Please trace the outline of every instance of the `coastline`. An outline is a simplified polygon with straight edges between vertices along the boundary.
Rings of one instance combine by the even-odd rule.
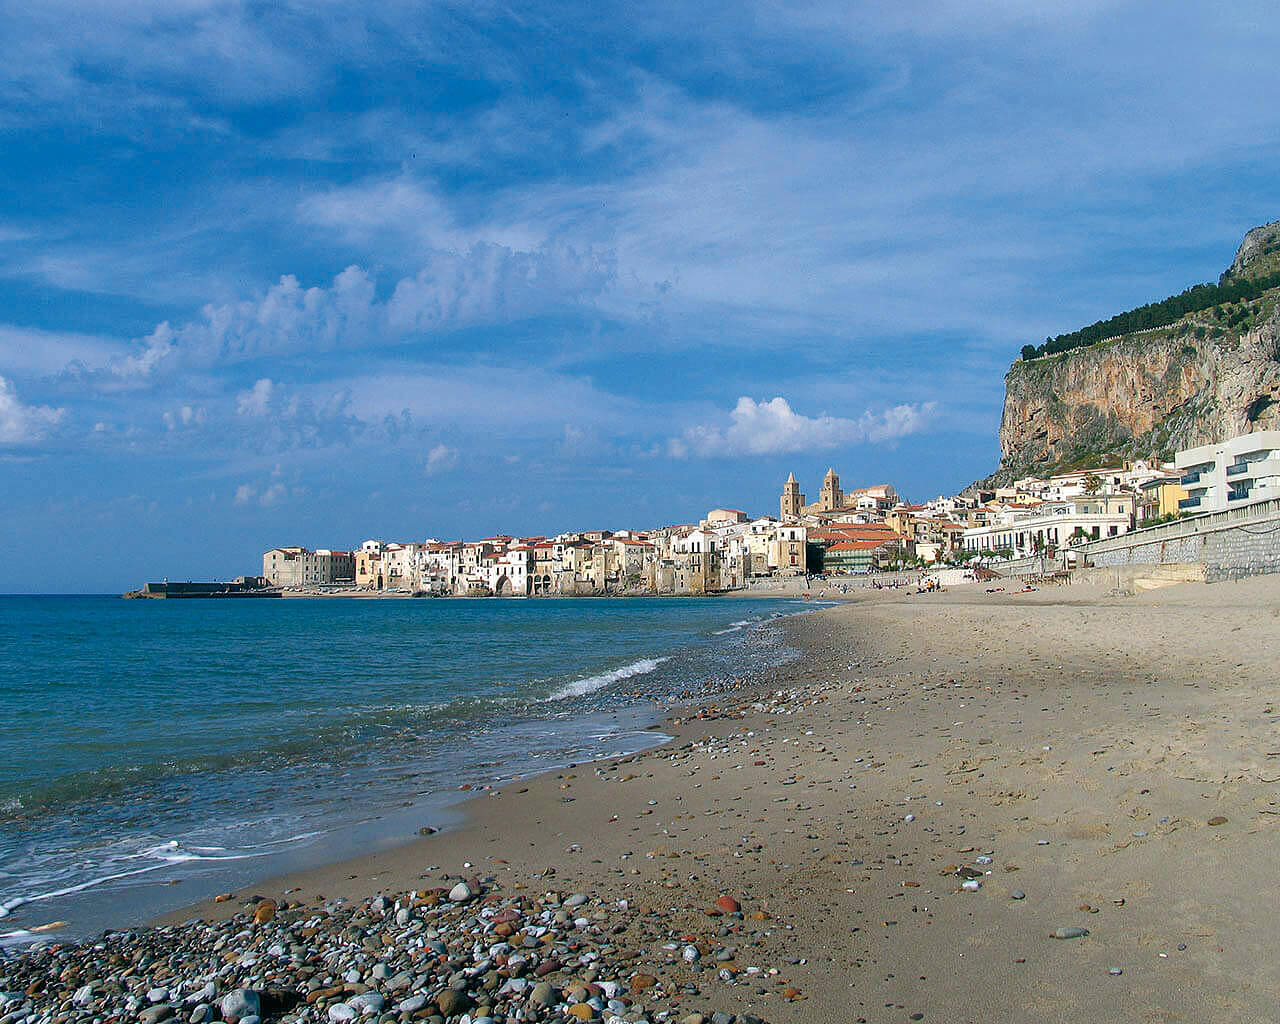
[[[871,593],[787,622],[789,637],[806,655],[775,672],[759,693],[709,695],[662,725],[671,741],[640,754],[537,776],[467,801],[461,827],[357,859],[279,877],[161,918],[168,926],[187,919],[226,920],[263,896],[300,907],[450,886],[460,877],[486,876],[500,898],[579,892],[603,912],[626,899],[617,944],[638,954],[628,967],[652,974],[667,1001],[638,1000],[652,1010],[711,1003],[725,1011],[778,1021],[939,1019],[1268,1020],[1280,989],[1280,970],[1266,954],[1278,936],[1262,894],[1280,807],[1270,783],[1280,777],[1268,640],[1280,637],[1280,578],[1229,584],[1187,584],[1122,599],[1082,584],[1017,596],[961,587],[944,594]],[[645,945],[638,920],[699,944],[729,976],[682,957],[679,941]],[[723,895],[741,902],[743,914],[728,920],[705,913]],[[1073,940],[1047,937],[1063,928],[1089,931]],[[681,1003],[682,985],[700,990]]]

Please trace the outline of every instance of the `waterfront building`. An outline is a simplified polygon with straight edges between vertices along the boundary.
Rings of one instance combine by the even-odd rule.
[[[843,541],[832,544],[825,548],[823,565],[824,571],[847,574],[854,573],[866,573],[874,570],[888,557],[892,549],[890,543],[874,540]]]
[[[1181,473],[1181,485],[1188,495],[1179,502],[1181,512],[1195,514],[1220,511],[1256,501],[1280,497],[1280,431],[1258,431],[1175,453],[1175,465]]]
[[[1158,518],[1180,515],[1179,502],[1187,497],[1187,493],[1182,486],[1178,475],[1155,477],[1145,481],[1139,485],[1138,491],[1139,495],[1137,517],[1139,524]]]
[[[1046,502],[1030,507],[1010,503],[1002,508],[993,509],[991,520],[987,525],[963,530],[964,552],[985,554],[1006,553],[1015,558],[1025,557],[1087,541],[1122,535],[1132,530],[1135,516],[1135,499],[1132,494],[1117,495],[1093,495],[1061,502]]]
[[[769,540],[766,563],[768,572],[782,576],[796,576],[808,574],[807,546],[808,545],[807,530],[804,526],[796,524],[776,524]]]
[[[272,549],[263,554],[263,576],[273,587],[292,588],[315,586],[326,586],[353,582],[355,574],[355,558],[351,552],[322,549],[312,551],[300,546],[293,546]]]

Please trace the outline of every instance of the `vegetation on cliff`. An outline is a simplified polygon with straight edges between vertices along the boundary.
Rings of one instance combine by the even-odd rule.
[[[1200,285],[1172,297],[1049,341],[1038,349],[1028,345],[1008,373],[1000,432],[1001,468],[981,486],[1001,485],[1025,475],[1094,468],[1135,457],[1169,459],[1175,451],[1253,430],[1280,429],[1280,225],[1279,221],[1250,230],[1217,285]]]
[[[1217,284],[1197,284],[1174,296],[1136,308],[1072,332],[1048,339],[1041,346],[1025,345],[1021,351],[1022,361],[1028,362],[1046,355],[1053,355],[1117,338],[1172,326],[1184,319],[1212,309],[1210,317],[1197,317],[1196,335],[1202,339],[1208,334],[1221,338],[1225,333],[1247,331],[1270,314],[1276,296],[1266,294],[1280,288],[1280,220],[1250,230],[1244,238],[1230,267],[1221,275]]]
[[[1270,290],[1280,287],[1280,271],[1265,276],[1240,279],[1228,278],[1221,284],[1198,284],[1175,296],[1128,311],[1073,332],[1048,339],[1040,346],[1025,345],[1021,351],[1022,359],[1028,360],[1071,350],[1130,334],[1169,326],[1191,314],[1213,309],[1225,329],[1237,330],[1247,328],[1256,311],[1252,304]]]

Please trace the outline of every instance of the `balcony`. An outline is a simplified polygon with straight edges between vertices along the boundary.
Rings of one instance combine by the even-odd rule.
[[[1197,470],[1183,475],[1180,480],[1181,485],[1185,486],[1194,484],[1199,482],[1203,471]]]
[[[1241,462],[1227,466],[1226,473],[1227,478],[1240,475],[1249,471],[1250,467],[1250,463],[1246,462]]]
[[[1228,502],[1247,500],[1250,495],[1250,489],[1231,489],[1228,494]]]
[[[1202,498],[1198,496],[1182,499],[1177,503],[1180,510],[1192,509],[1200,506]]]

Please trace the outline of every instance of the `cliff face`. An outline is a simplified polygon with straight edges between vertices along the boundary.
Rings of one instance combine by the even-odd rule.
[[[1196,313],[1169,327],[1134,334],[1052,356],[1017,361],[1006,376],[1006,394],[1000,434],[1002,461],[994,480],[1082,467],[1124,457],[1171,456],[1174,451],[1254,430],[1280,429],[1280,289],[1273,289],[1254,301]],[[1258,277],[1280,262],[1280,226],[1279,222],[1250,231],[1225,278]]]
[[[1001,428],[1002,470],[1017,476],[1029,471],[1075,467],[1097,457],[1161,455],[1252,430],[1280,428],[1280,314],[1274,312],[1268,321],[1249,331],[1224,338],[1197,338],[1192,328],[1175,328],[1152,335],[1130,336],[1052,357],[1016,363],[1006,378],[1006,395]]]

